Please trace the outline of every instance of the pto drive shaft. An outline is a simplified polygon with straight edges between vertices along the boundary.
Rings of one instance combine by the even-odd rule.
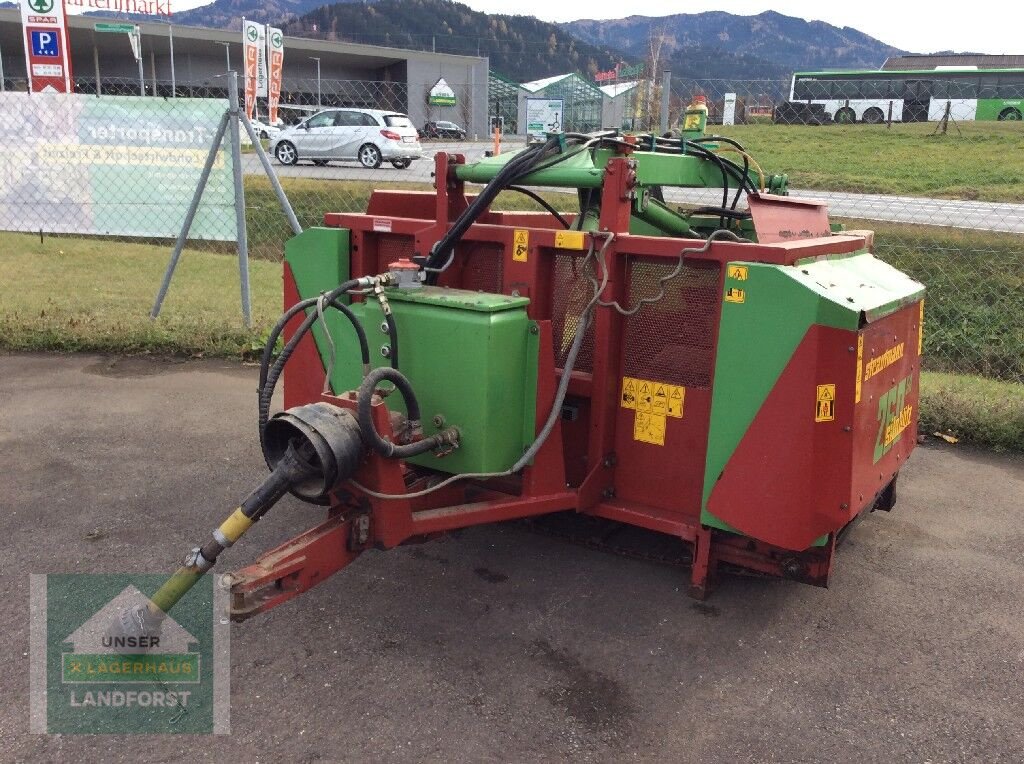
[[[356,419],[349,411],[324,403],[315,403],[293,408],[275,415],[267,424],[263,434],[264,453],[272,472],[212,533],[213,538],[203,546],[194,548],[177,571],[173,573],[152,597],[148,606],[121,611],[114,629],[121,635],[149,635],[157,633],[167,612],[182,599],[203,575],[213,567],[220,554],[233,544],[289,491],[305,501],[323,503],[334,486],[351,476],[359,463],[363,448]]]

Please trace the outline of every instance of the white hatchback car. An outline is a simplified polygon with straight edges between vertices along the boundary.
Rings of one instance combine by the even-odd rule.
[[[409,167],[413,160],[422,158],[423,153],[416,129],[407,115],[391,111],[359,109],[328,109],[316,114],[274,136],[270,144],[270,151],[282,165],[292,165],[301,160],[309,160],[318,165],[324,165],[333,160],[355,160],[367,168],[377,168],[386,160],[399,170]]]

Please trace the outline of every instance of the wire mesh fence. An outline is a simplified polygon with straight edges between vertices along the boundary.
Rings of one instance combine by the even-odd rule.
[[[1024,382],[1024,167],[1017,159],[1024,134],[1019,83],[979,74],[968,80],[927,80],[896,71],[883,82],[828,79],[736,81],[672,78],[666,118],[669,128],[678,130],[695,95],[705,96],[711,132],[739,141],[766,173],[788,173],[791,194],[827,201],[832,219],[850,228],[875,230],[875,253],[928,285],[926,360],[931,369]],[[1,93],[10,139],[0,163],[0,229],[103,237],[116,242],[158,241],[170,245],[178,232],[227,100],[226,77],[190,84],[125,79],[81,80],[75,98]],[[253,124],[302,226],[317,225],[326,212],[362,212],[375,188],[431,189],[435,152],[462,153],[471,162],[493,148],[491,125],[503,126],[503,152],[523,145],[525,99],[538,95],[493,77],[490,84],[450,82],[451,96],[438,98],[430,85],[352,80],[285,80],[276,123],[270,123],[265,102],[259,99]],[[578,78],[552,90],[566,102],[566,129],[661,130],[662,84],[640,80],[597,87]],[[291,231],[253,147],[242,131],[241,162],[250,255],[279,260]],[[193,251],[232,252],[236,242],[231,159],[227,141],[218,153],[187,247]],[[685,207],[720,201],[720,191],[677,188],[665,194],[669,205]],[[575,195],[565,194],[555,204],[572,205]]]

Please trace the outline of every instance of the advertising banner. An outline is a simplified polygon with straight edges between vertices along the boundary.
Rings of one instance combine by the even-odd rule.
[[[130,96],[103,99],[88,95],[0,92],[0,111],[9,130],[4,162],[0,164],[0,230],[157,238],[175,238],[179,232],[226,104],[225,100],[180,98],[168,100]],[[191,238],[235,241],[234,198],[230,153],[220,150],[191,230]]]
[[[284,42],[282,30],[267,26],[267,42],[269,67],[268,100],[268,118],[271,125],[276,123],[278,116],[278,106],[280,98],[283,70]]]
[[[26,63],[31,92],[64,93],[73,92],[71,64],[64,0],[20,0]]]
[[[262,96],[267,96],[266,37],[266,29],[265,25],[243,19],[242,26],[244,61],[244,86],[246,115],[251,119],[255,110],[256,98]]]

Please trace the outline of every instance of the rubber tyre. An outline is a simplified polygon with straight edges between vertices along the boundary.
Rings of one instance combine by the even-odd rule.
[[[367,144],[362,145],[359,150],[357,155],[359,161],[362,166],[368,169],[376,169],[380,167],[382,163],[382,156],[380,150],[373,144]]]
[[[402,159],[398,160],[392,160],[391,163],[396,169],[406,169],[411,166],[413,160],[409,159]]]
[[[1022,121],[1022,113],[1016,108],[1011,107],[1005,109],[998,115],[997,120],[1000,121]]]
[[[315,160],[311,160],[313,165],[319,167],[324,167],[328,165],[329,161],[330,160],[319,159]]]
[[[298,160],[298,155],[294,145],[286,140],[277,145],[275,152],[275,156],[278,162],[283,165],[295,165]]]
[[[854,124],[856,121],[856,116],[854,110],[848,107],[841,107],[836,113],[834,120],[836,124]]]
[[[879,107],[871,107],[864,112],[863,119],[864,124],[882,124],[885,120],[885,115]]]

